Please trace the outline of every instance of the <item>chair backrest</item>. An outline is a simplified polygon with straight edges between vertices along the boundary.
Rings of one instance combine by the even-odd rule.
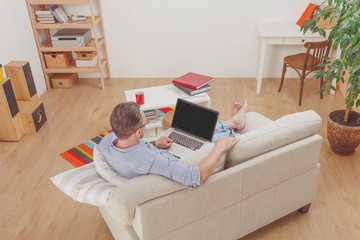
[[[310,68],[310,71],[321,69],[323,68],[321,67],[316,66],[320,63],[325,61],[323,57],[329,55],[330,50],[332,43],[331,39],[330,41],[326,40],[327,41],[317,42],[306,42],[304,45],[305,49],[306,47],[307,49],[304,66]],[[309,59],[310,57],[310,61],[309,63]]]

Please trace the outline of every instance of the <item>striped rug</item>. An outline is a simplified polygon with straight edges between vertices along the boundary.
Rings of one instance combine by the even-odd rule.
[[[93,154],[94,146],[99,144],[103,137],[112,132],[114,131],[110,130],[109,130],[81,144],[62,153],[60,155],[76,167],[79,167],[87,164],[93,162]]]
[[[93,162],[93,154],[94,146],[99,144],[103,137],[112,132],[114,131],[110,130],[109,130],[81,144],[62,153],[60,155],[76,167],[80,167],[89,163]],[[161,117],[165,115],[165,113],[169,111],[174,109],[176,107],[167,107],[169,108],[165,108],[157,109],[158,115]]]

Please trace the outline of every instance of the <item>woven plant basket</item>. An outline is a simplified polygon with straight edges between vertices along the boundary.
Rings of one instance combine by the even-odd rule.
[[[340,155],[349,155],[353,153],[360,143],[360,126],[346,126],[335,122],[329,117],[327,124],[327,136],[331,149],[336,153]],[[359,117],[360,113],[356,112],[351,112]],[[337,110],[336,112],[343,112],[346,110]]]

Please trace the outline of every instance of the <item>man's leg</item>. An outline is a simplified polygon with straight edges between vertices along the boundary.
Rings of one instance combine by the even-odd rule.
[[[225,121],[219,121],[216,126],[212,142],[215,143],[215,142],[223,137],[226,137],[235,136],[235,134],[234,130],[240,130],[244,128],[245,126],[245,114],[247,110],[248,106],[247,104],[247,100],[246,98],[241,106],[239,103],[234,103],[232,111],[232,117],[228,120],[224,122]]]
[[[212,141],[214,143],[218,140],[222,138],[222,137],[226,137],[235,136],[235,133],[233,129],[229,128],[225,121],[218,121],[216,125]]]

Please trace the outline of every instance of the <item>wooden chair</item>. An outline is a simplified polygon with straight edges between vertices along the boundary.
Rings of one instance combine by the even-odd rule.
[[[299,106],[301,106],[302,97],[304,81],[307,75],[311,72],[317,70],[321,70],[324,68],[316,66],[320,63],[325,61],[322,56],[328,56],[329,54],[332,42],[330,41],[324,41],[320,42],[306,42],[303,46],[307,49],[306,53],[301,53],[293,55],[287,56],[284,59],[284,61],[282,73],[281,80],[278,92],[280,92],[284,81],[284,77],[288,66],[289,67],[293,68],[298,74],[300,78],[300,87],[299,102]],[[323,77],[320,80],[320,90],[323,85]],[[323,94],[321,92],[320,96],[321,100],[323,98]]]

